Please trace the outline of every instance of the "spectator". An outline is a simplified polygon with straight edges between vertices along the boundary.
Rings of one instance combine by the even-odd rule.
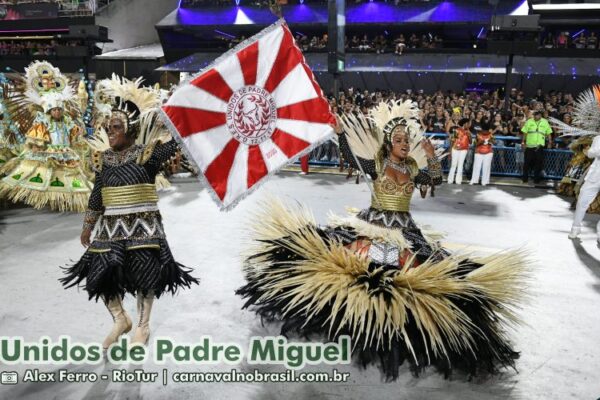
[[[552,146],[552,140],[551,136],[552,132],[550,125],[546,119],[542,118],[542,111],[534,111],[534,117],[528,120],[521,130],[523,134],[522,144],[525,148],[525,156],[522,179],[523,183],[527,183],[529,178],[530,171],[533,170],[534,174],[534,183],[538,184],[541,180],[541,174],[543,166],[544,155],[543,150],[547,145]]]
[[[395,50],[395,54],[401,55],[406,47],[406,40],[403,34],[400,34],[398,38],[396,39],[395,43],[396,45]]]
[[[556,41],[556,47],[559,48],[567,48],[569,43],[568,36],[568,32],[560,32],[560,33]]]
[[[473,185],[478,183],[481,175],[481,185],[485,186],[489,184],[491,173],[491,167],[493,156],[493,151],[494,135],[490,128],[489,124],[485,123],[482,123],[480,131],[476,134],[475,145],[475,155],[471,180],[469,184]]]
[[[455,182],[460,185],[462,181],[464,163],[467,155],[471,140],[471,135],[469,130],[470,126],[470,121],[466,118],[459,120],[458,127],[454,128],[454,132],[451,136],[450,146],[451,150],[451,165],[448,176],[448,183],[451,184]]]
[[[598,37],[597,37],[595,32],[591,32],[589,37],[587,39],[587,43],[586,48],[589,49],[596,49],[598,45]]]

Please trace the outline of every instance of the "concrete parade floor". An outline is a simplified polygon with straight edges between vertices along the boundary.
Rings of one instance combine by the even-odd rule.
[[[447,380],[432,370],[415,379],[404,365],[398,381],[386,384],[377,368],[361,369],[354,365],[335,366],[339,371],[351,373],[348,383],[168,383],[118,383],[99,380],[94,383],[20,383],[14,386],[0,385],[0,399],[237,399],[275,400],[284,399],[457,399],[592,400],[600,397],[600,253],[594,232],[598,216],[587,216],[580,240],[572,241],[567,238],[573,213],[569,201],[543,189],[503,186],[471,186],[463,184],[439,186],[434,197],[423,200],[416,192],[411,209],[416,222],[446,233],[445,245],[454,251],[467,246],[469,251],[490,251],[507,248],[527,247],[534,262],[531,298],[520,314],[526,324],[510,334],[521,356],[517,363],[518,372],[510,370],[488,380],[475,379],[470,382],[458,374]],[[247,224],[252,212],[258,210],[260,202],[274,195],[304,203],[310,207],[319,221],[325,222],[329,210],[343,215],[346,206],[368,207],[370,195],[365,184],[356,185],[342,176],[314,174],[302,177],[295,173],[283,173],[275,177],[229,213],[221,213],[205,191],[195,181],[176,181],[172,190],[161,194],[159,203],[172,252],[180,263],[196,268],[194,275],[201,278],[201,284],[172,297],[167,295],[155,302],[150,323],[153,337],[169,337],[178,343],[197,343],[204,334],[221,343],[236,343],[245,348],[253,336],[278,335],[278,326],[265,325],[251,312],[241,309],[244,301],[233,293],[243,283],[240,252],[248,235]],[[74,289],[64,290],[57,280],[63,275],[60,267],[79,258],[83,252],[79,239],[83,216],[20,208],[0,212],[0,336],[21,336],[28,342],[37,342],[44,334],[55,341],[63,334],[80,343],[101,342],[110,329],[112,321],[103,304],[88,301],[85,291]],[[73,372],[89,371],[104,374],[116,368],[162,372],[165,367],[170,371],[224,372],[236,368],[241,371],[284,371],[283,366],[242,364],[233,367],[225,364],[201,365],[158,365],[149,360],[142,367],[131,364],[120,366],[103,363],[96,365],[0,365],[0,371],[17,371],[21,376],[28,367],[51,372],[66,368]],[[135,316],[135,301],[128,295],[124,304],[130,315]],[[332,371],[333,365],[307,366],[303,371]]]

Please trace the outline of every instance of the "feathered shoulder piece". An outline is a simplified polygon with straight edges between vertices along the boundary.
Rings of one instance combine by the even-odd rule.
[[[377,160],[381,147],[386,143],[391,143],[391,135],[395,127],[403,125],[410,136],[411,149],[408,156],[414,160],[420,169],[427,165],[426,156],[420,145],[424,132],[419,120],[419,109],[416,102],[408,100],[403,102],[399,101],[382,102],[369,111],[368,117],[362,114],[344,114],[340,118],[350,146],[353,153],[357,156],[368,160],[375,159],[380,166],[383,160]]]
[[[569,125],[555,118],[550,118],[550,121],[563,136],[577,136],[596,135],[600,134],[600,86],[596,85],[591,88],[581,93],[575,102],[573,114],[573,124]]]

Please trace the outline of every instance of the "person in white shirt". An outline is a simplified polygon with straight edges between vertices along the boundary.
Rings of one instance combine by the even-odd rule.
[[[600,134],[594,138],[591,146],[587,152],[584,149],[584,153],[590,158],[593,158],[594,160],[587,173],[584,180],[584,184],[582,185],[576,207],[572,228],[568,238],[572,239],[576,239],[579,235],[581,231],[581,225],[588,208],[600,190]],[[598,237],[597,238],[599,245],[600,243],[600,221],[596,228]]]

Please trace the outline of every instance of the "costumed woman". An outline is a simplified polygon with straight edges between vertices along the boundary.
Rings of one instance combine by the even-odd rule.
[[[20,95],[12,94],[9,100],[12,104],[9,109],[14,110],[17,122],[24,128],[26,141],[25,150],[17,157],[6,163],[0,172],[6,175],[0,182],[0,196],[6,196],[15,203],[21,201],[36,208],[48,206],[54,210],[84,212],[93,185],[85,174],[80,157],[75,150],[75,146],[86,146],[82,138],[83,130],[82,125],[70,115],[76,111],[77,107],[72,89],[69,85],[67,78],[63,76],[59,70],[47,62],[36,61],[26,69],[26,91]]]
[[[129,293],[137,297],[137,317],[132,343],[137,346],[147,344],[150,333],[149,321],[154,298],[158,298],[167,291],[175,294],[179,288],[197,284],[198,280],[190,275],[190,269],[175,261],[168,246],[157,202],[155,179],[161,167],[177,150],[177,144],[170,138],[162,140],[157,139],[146,145],[134,144],[139,135],[146,135],[153,129],[152,122],[156,120],[156,109],[142,111],[134,102],[115,99],[116,103],[108,123],[108,138],[110,149],[93,153],[92,162],[95,175],[95,183],[85,216],[81,238],[82,244],[88,248],[80,260],[65,271],[66,276],[60,280],[66,288],[79,285],[85,280],[84,287],[90,299],[102,299],[114,321],[113,327],[102,343],[105,350],[122,335],[130,331],[133,324],[122,303],[125,294]],[[96,227],[94,240],[90,242],[93,228]]]
[[[439,236],[419,229],[410,212],[411,197],[415,189],[424,195],[442,182],[441,165],[430,142],[423,139],[416,103],[408,101],[403,103],[382,103],[370,111],[369,117],[346,115],[335,127],[344,158],[352,161],[374,180],[371,206],[350,217],[331,216],[328,226],[319,226],[306,208],[291,212],[290,207],[277,202],[259,215],[254,230],[253,245],[243,267],[248,283],[236,292],[247,299],[244,307],[250,307],[266,320],[282,321],[282,335],[319,336],[335,341],[342,335],[350,335],[355,360],[364,365],[378,363],[388,380],[397,378],[400,365],[407,361],[415,375],[432,365],[447,376],[454,370],[462,370],[470,374],[495,373],[502,367],[514,366],[515,353],[509,341],[506,328],[518,321],[515,312],[526,290],[526,263],[522,252],[504,252],[480,258],[449,254],[438,242]]]

